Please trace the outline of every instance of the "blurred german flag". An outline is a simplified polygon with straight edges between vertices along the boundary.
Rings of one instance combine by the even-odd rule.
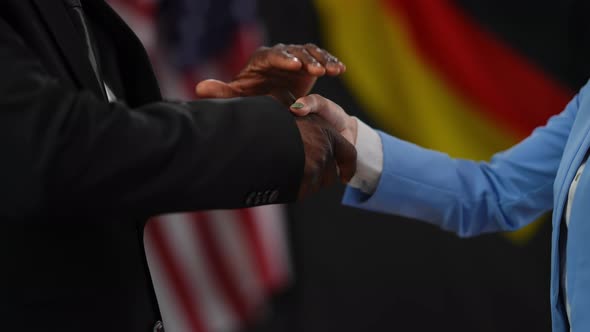
[[[341,58],[348,67],[345,81],[364,109],[382,129],[423,146],[446,152],[455,157],[487,161],[494,153],[509,147],[530,134],[534,128],[545,123],[550,116],[560,112],[573,95],[573,90],[560,83],[535,64],[468,15],[455,1],[445,0],[315,0],[327,47]],[[532,236],[539,223],[535,223],[520,231],[507,234],[508,238],[518,243],[524,243]]]

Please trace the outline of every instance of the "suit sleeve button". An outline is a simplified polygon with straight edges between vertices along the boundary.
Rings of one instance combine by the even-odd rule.
[[[263,192],[257,192],[255,197],[254,206],[258,206],[264,204],[263,201]]]
[[[245,202],[246,204],[246,206],[253,206],[255,203],[256,196],[256,192],[251,192],[247,197]]]
[[[268,201],[268,204],[273,204],[277,202],[279,197],[279,191],[277,190],[273,190],[270,194]]]
[[[262,204],[269,204],[270,198],[272,191],[270,190],[266,190],[263,194],[262,200]]]

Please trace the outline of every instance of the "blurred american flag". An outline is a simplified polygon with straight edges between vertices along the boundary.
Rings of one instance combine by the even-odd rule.
[[[266,315],[266,304],[272,294],[287,286],[291,278],[284,212],[282,206],[266,206],[247,210],[215,211],[160,216],[151,220],[146,227],[145,238],[146,253],[166,331],[225,332],[237,331]],[[246,64],[249,55],[262,44],[263,34],[256,18],[256,0],[109,0],[110,4],[127,22],[141,39],[149,54],[165,98],[189,100],[194,98],[194,83],[206,78],[229,80]]]

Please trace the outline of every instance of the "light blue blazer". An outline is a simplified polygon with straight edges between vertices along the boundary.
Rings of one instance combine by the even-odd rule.
[[[530,136],[509,150],[496,154],[489,163],[450,158],[445,154],[422,148],[380,132],[384,152],[383,171],[376,192],[370,196],[348,187],[343,200],[344,204],[364,209],[388,213],[427,221],[462,236],[472,236],[487,232],[516,230],[528,224],[545,212],[553,208],[552,263],[550,300],[551,304],[553,332],[566,332],[565,313],[558,299],[560,288],[560,269],[558,243],[560,226],[564,213],[569,187],[590,146],[590,83],[587,83],[561,114],[552,117],[545,126],[537,128]],[[586,168],[580,180],[572,208],[566,250],[567,290],[572,312],[571,325],[573,332],[590,332],[590,169]]]

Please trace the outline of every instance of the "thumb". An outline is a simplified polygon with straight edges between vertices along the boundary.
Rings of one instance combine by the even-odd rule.
[[[324,119],[340,132],[346,131],[350,117],[340,106],[328,99],[316,94],[305,96],[300,98],[292,105],[290,107],[291,112],[298,116],[304,116],[314,112]]]
[[[241,96],[240,92],[232,87],[227,83],[217,80],[212,79],[208,79],[198,83],[195,88],[195,92],[198,98],[230,98],[237,97]]]
[[[292,113],[298,116],[305,116],[311,113],[321,113],[325,105],[325,101],[326,99],[318,95],[312,95],[304,96],[296,100],[296,102],[291,105],[290,109]]]

